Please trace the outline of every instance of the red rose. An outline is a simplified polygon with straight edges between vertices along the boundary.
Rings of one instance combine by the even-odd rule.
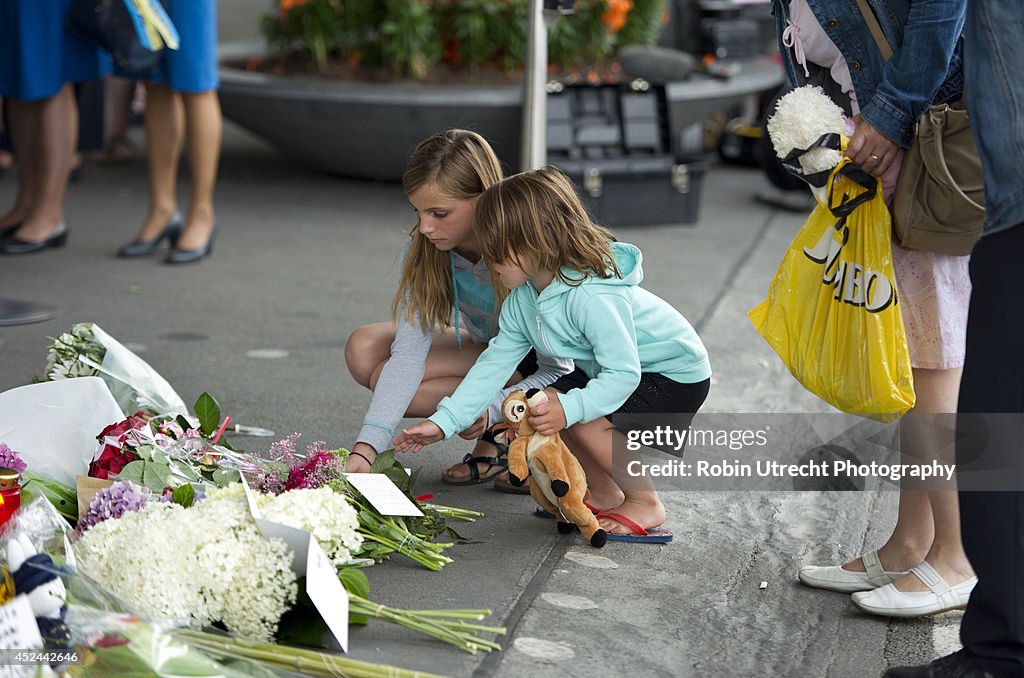
[[[108,426],[97,436],[97,440],[104,443],[107,437],[112,437],[117,438],[120,443],[124,441],[122,436],[131,430],[144,430],[148,425],[148,418],[141,411],[134,414],[122,421]]]
[[[110,475],[116,475],[129,463],[139,458],[128,448],[120,448],[110,445],[106,445],[103,449],[99,456],[89,465],[88,476],[104,479],[108,479]]]
[[[100,453],[90,464],[88,476],[104,479],[119,473],[123,467],[139,458],[125,443],[128,438],[128,432],[136,430],[143,430],[149,426],[147,417],[140,411],[122,421],[108,426],[97,436],[97,440],[105,445]],[[107,442],[111,439],[116,440],[117,445]]]

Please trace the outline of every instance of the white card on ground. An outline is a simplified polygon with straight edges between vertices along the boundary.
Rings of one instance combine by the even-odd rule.
[[[308,552],[306,574],[306,591],[328,627],[344,651],[348,652],[348,633],[349,601],[348,594],[340,580],[336,569],[315,538],[310,537],[308,541]]]
[[[383,515],[410,516],[423,516],[422,512],[418,508],[391,480],[387,475],[375,473],[352,473],[346,475],[346,480],[353,486]]]

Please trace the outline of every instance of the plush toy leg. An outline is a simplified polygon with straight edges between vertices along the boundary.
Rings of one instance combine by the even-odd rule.
[[[570,454],[563,444],[557,448],[549,448],[538,452],[534,459],[534,464],[538,465],[550,476],[552,492],[558,497],[565,497],[570,490],[571,480],[562,458],[563,450],[565,454]]]
[[[557,528],[559,532],[565,534],[573,531],[577,528],[573,522],[565,522],[561,509],[547,498],[539,487],[537,483],[532,483],[530,489],[531,495],[539,506],[555,516],[557,523]]]
[[[600,527],[596,517],[593,513],[583,502],[583,492],[576,488],[572,488],[567,496],[560,499],[561,513],[578,526],[582,535],[592,546],[600,548],[604,546],[607,540],[606,532]]]
[[[508,460],[508,467],[511,485],[522,486],[529,475],[529,469],[527,463],[528,438],[517,438],[509,445]]]

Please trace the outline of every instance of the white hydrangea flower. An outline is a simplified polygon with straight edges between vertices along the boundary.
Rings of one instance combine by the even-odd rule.
[[[81,569],[120,597],[143,617],[175,619],[198,628],[220,620],[232,633],[255,640],[272,641],[282,615],[294,604],[297,591],[296,578],[291,568],[292,555],[283,541],[265,539],[256,528],[243,498],[231,495],[207,498],[188,510],[174,504],[154,502],[137,512],[103,522],[86,532],[75,546]]]
[[[272,498],[262,509],[265,519],[309,531],[316,538],[335,566],[340,567],[352,561],[352,555],[360,550],[364,538],[358,532],[358,514],[345,498],[328,487],[314,489],[294,489]]]

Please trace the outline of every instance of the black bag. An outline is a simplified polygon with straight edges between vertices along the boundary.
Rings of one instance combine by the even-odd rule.
[[[123,0],[72,0],[65,24],[67,30],[109,53],[119,70],[138,75],[147,75],[158,69],[162,58],[163,50],[153,52],[144,47],[138,37],[133,19]]]
[[[620,226],[696,222],[704,167],[702,162],[681,163],[672,155],[665,88],[638,80],[628,84],[560,85],[550,87],[547,99],[547,155],[549,163],[559,168],[573,179],[592,218],[603,225],[613,227]]]

